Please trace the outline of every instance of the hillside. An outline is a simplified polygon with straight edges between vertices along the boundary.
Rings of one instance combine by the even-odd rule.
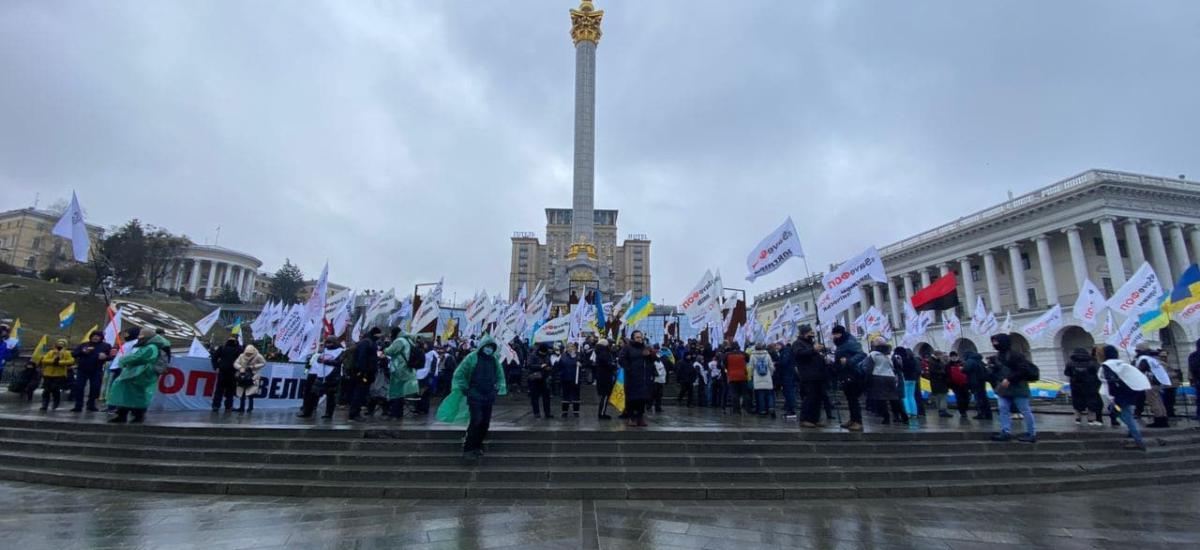
[[[74,343],[83,339],[86,331],[94,325],[99,325],[103,329],[104,321],[104,297],[88,295],[83,287],[14,276],[0,275],[0,318],[6,322],[19,318],[22,324],[21,346],[26,354],[44,334],[48,334],[52,342],[55,338],[66,337]],[[162,296],[131,296],[120,300],[143,304],[165,312],[192,324],[207,312],[196,306],[178,299]],[[58,329],[58,314],[72,302],[76,302],[76,320],[67,330]],[[3,288],[11,284],[21,288]]]

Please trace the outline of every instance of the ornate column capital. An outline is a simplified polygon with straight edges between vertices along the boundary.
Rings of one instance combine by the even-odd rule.
[[[1076,225],[1068,225],[1070,226],[1063,227],[1060,231],[1065,234],[1073,234],[1078,235],[1081,229]]]
[[[1135,226],[1141,223],[1141,219],[1134,217],[1130,217],[1125,219],[1122,223],[1126,225],[1133,225]]]
[[[969,256],[965,256],[957,258],[953,261],[960,263],[958,264],[969,263],[970,261],[970,256],[968,255]]]
[[[1150,220],[1146,221],[1146,226],[1151,227],[1161,227],[1164,225],[1162,221],[1156,220]]]
[[[1166,224],[1166,228],[1169,230],[1177,229],[1182,230],[1185,228],[1185,224],[1178,222],[1170,222]]]
[[[983,250],[985,251],[980,252],[981,257],[987,258],[994,257],[995,253],[994,250],[990,249]]]
[[[1019,251],[1021,246],[1019,242],[1013,242],[1011,243],[1005,244],[1004,247],[1007,250],[1014,250],[1014,249]]]
[[[1093,219],[1093,223],[1101,224],[1106,223],[1112,223],[1116,221],[1116,217],[1109,215],[1101,216]]]
[[[1035,242],[1039,242],[1048,241],[1050,237],[1045,233],[1041,233],[1032,238]]]
[[[577,44],[582,41],[589,41],[598,44],[602,35],[600,26],[604,14],[603,10],[596,10],[590,0],[583,0],[578,9],[571,9],[570,13],[572,22],[571,35],[574,43]]]

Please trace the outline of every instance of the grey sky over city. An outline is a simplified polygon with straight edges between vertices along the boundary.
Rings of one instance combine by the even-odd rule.
[[[0,210],[49,203],[76,191],[93,224],[113,226],[134,217],[211,244],[220,225],[220,244],[255,255],[273,272],[288,257],[312,277],[328,259],[333,281],[359,288],[405,288],[446,276],[446,296],[506,291],[513,231],[545,231],[544,207],[570,207],[574,68],[568,11],[578,1],[128,2],[11,0],[0,6]],[[676,304],[708,268],[721,269],[727,285],[761,292],[804,275],[798,260],[747,287],[743,279],[746,253],[788,215],[793,215],[814,271],[853,255],[872,244],[882,246],[1093,167],[1200,179],[1200,1],[923,2],[597,0],[606,14],[597,55],[596,206],[620,209],[619,233],[650,236],[654,301]]]

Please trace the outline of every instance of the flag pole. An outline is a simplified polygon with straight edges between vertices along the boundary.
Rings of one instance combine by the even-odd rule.
[[[816,318],[816,330],[819,343],[824,347],[823,334],[816,296],[810,280],[809,289],[810,298],[813,303],[814,314]],[[805,270],[806,276],[806,281],[813,279],[808,265],[806,256],[801,256]]]

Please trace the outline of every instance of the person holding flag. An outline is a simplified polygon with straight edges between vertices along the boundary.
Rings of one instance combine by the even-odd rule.
[[[613,393],[617,378],[617,371],[609,342],[606,338],[600,338],[597,342],[592,354],[592,362],[597,394],[600,400],[598,408],[598,419],[603,420],[612,420],[611,416],[607,414],[610,398]]]
[[[61,391],[67,385],[67,370],[75,366],[75,361],[71,352],[66,349],[68,344],[67,339],[57,339],[54,349],[46,352],[36,359],[37,364],[42,368],[42,404],[39,411],[46,412],[52,400],[54,410],[58,409],[61,399]]]
[[[631,335],[629,344],[620,350],[618,357],[618,364],[624,373],[624,388],[627,406],[627,427],[646,427],[645,414],[647,406],[651,399],[656,371],[654,364],[655,358],[653,350],[646,344],[644,334],[639,330],[634,330]]]
[[[71,392],[75,402],[72,412],[82,412],[84,408],[84,392],[85,388],[89,391],[86,404],[86,410],[90,412],[97,412],[96,402],[100,394],[101,384],[103,376],[103,366],[112,356],[112,346],[103,341],[103,333],[94,329],[89,335],[87,341],[77,346],[72,352],[78,366],[74,386]]]

